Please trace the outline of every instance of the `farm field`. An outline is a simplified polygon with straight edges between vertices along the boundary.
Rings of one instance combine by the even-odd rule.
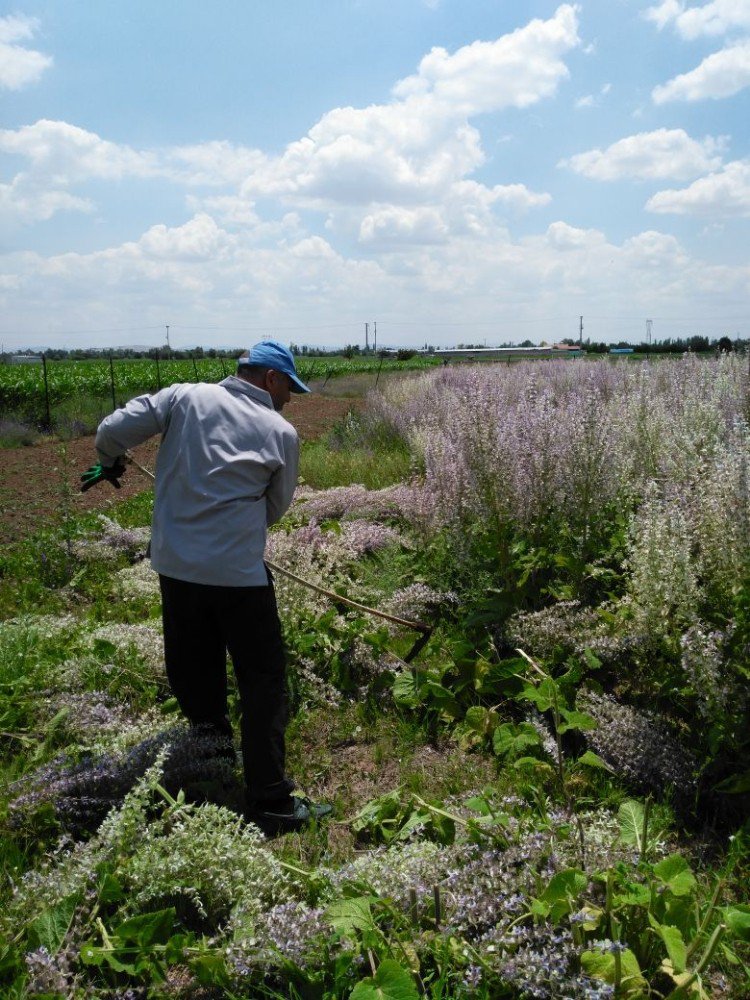
[[[113,504],[132,497],[143,491],[145,483],[141,474],[134,470],[124,477],[120,491],[91,490],[86,493],[79,493],[80,475],[95,459],[94,439],[92,435],[63,439],[39,435],[32,447],[3,448],[0,466],[0,503],[3,513],[0,523],[0,543],[10,544],[37,530],[41,526],[60,525],[68,518],[87,511],[108,512]],[[295,426],[302,442],[313,441],[334,423],[362,406],[364,386],[360,375],[351,380],[340,380],[337,386],[345,395],[315,393],[308,397],[293,397],[284,414]],[[139,463],[153,470],[159,441],[153,438],[139,449]]]
[[[0,364],[0,438],[4,438],[2,424],[12,420],[33,426],[48,426],[70,432],[95,427],[105,414],[139,393],[153,392],[176,382],[217,382],[236,370],[234,359],[203,358],[174,360],[138,359],[105,359],[99,360],[48,360],[46,364]],[[303,380],[325,385],[332,381],[371,374],[374,382],[381,374],[418,370],[434,366],[437,362],[420,354],[403,360],[374,356],[298,358],[298,369]]]
[[[130,495],[106,495],[107,513],[76,508],[70,485],[59,488],[59,516],[26,521],[0,555],[0,844],[0,988],[7,997],[296,997],[411,1000],[434,998],[737,998],[750,996],[750,482],[748,478],[750,395],[745,357],[620,365],[589,362],[437,369],[386,381],[361,405],[345,398],[302,400],[311,413],[289,409],[304,439],[301,483],[293,508],[269,536],[267,558],[320,586],[432,629],[426,645],[407,663],[418,633],[351,610],[280,576],[276,583],[289,654],[291,772],[307,795],[335,803],[334,819],[302,834],[267,840],[236,816],[239,776],[183,725],[164,683],[157,583],[145,555],[151,501],[129,470]],[[3,453],[32,457],[91,443],[74,442]]]

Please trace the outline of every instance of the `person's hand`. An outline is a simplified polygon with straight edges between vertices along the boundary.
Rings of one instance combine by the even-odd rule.
[[[81,492],[85,492],[93,486],[105,480],[110,482],[118,490],[121,486],[119,480],[126,470],[126,466],[121,456],[115,460],[112,466],[106,467],[99,462],[92,466],[81,476]]]

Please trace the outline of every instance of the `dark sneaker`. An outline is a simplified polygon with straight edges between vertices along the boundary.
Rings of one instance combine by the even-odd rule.
[[[277,806],[271,803],[257,803],[246,808],[244,815],[245,820],[258,826],[266,836],[274,836],[300,830],[309,824],[327,817],[332,813],[332,805],[322,803],[314,803],[307,798],[291,797],[288,803]]]

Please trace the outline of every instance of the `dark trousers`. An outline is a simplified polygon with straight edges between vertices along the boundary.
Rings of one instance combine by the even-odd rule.
[[[226,587],[198,584],[160,576],[166,671],[171,688],[183,712],[192,725],[206,724],[231,738],[233,732],[228,718],[226,656],[228,650],[232,660],[241,704],[241,746],[248,799],[260,802],[284,799],[294,787],[285,774],[285,730],[288,716],[284,649],[273,584],[263,587]]]

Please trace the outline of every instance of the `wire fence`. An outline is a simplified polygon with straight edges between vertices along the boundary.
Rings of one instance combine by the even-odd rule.
[[[134,359],[109,357],[77,361],[54,359],[42,354],[34,357],[23,356],[10,363],[0,365],[0,437],[14,426],[32,428],[39,432],[66,432],[72,435],[92,432],[104,416],[139,394],[158,392],[161,388],[180,382],[218,382],[236,371],[236,360],[221,357],[189,356],[176,359],[157,357]],[[340,357],[296,358],[296,366],[301,378],[308,383],[315,380],[318,392],[325,389],[331,379],[350,374],[372,373],[375,387],[383,368],[401,370],[422,368],[431,363],[425,357],[403,360],[374,355],[349,359]]]

